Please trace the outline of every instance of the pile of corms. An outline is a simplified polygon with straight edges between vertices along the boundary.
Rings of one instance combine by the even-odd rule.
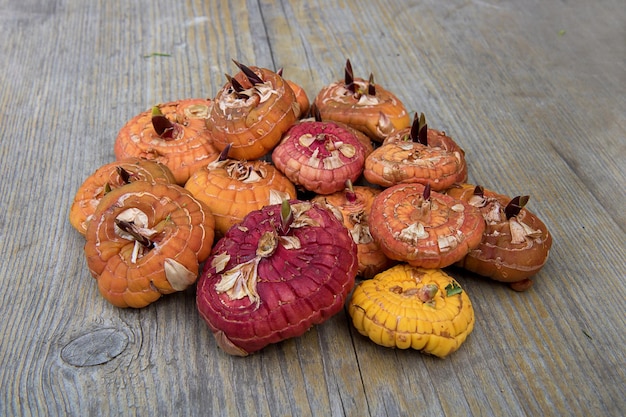
[[[469,183],[465,151],[443,132],[428,127],[423,113],[411,118],[401,100],[372,80],[355,77],[348,59],[343,79],[322,88],[311,103],[302,87],[283,77],[281,72],[234,62],[238,70],[212,99],[189,98],[158,105],[132,118],[120,130],[114,145],[116,160],[97,169],[79,188],[70,211],[70,224],[85,237],[86,262],[102,296],[117,307],[143,308],[165,295],[196,285],[196,306],[224,352],[245,356],[273,343],[298,336],[346,308],[356,329],[381,346],[414,349],[443,358],[458,349],[474,328],[474,310],[466,292],[443,268],[456,266],[507,284],[520,292],[532,286],[530,278],[545,265],[552,240],[544,224],[525,207],[529,196],[508,197]]]

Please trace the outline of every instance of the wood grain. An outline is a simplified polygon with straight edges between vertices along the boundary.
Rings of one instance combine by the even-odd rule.
[[[0,182],[0,336],[0,415],[385,416],[434,415],[518,416],[531,415],[626,415],[626,289],[626,223],[625,205],[626,163],[626,10],[620,0],[594,1],[483,0],[358,2],[354,0],[268,1],[186,1],[166,5],[142,0],[101,2],[22,0],[0,0],[1,51],[0,70],[0,172],[5,180]],[[383,349],[355,332],[345,311],[296,339],[277,344],[247,358],[233,358],[218,349],[208,329],[197,314],[193,289],[167,297],[142,310],[117,310],[100,297],[82,256],[83,238],[71,228],[66,216],[77,188],[96,168],[114,159],[112,143],[123,122],[154,104],[186,97],[212,97],[236,68],[230,59],[274,69],[283,67],[286,77],[302,85],[312,99],[321,86],[341,78],[346,58],[350,58],[357,76],[375,75],[376,82],[399,95],[411,112],[424,111],[430,126],[447,131],[466,150],[471,181],[507,194],[530,194],[529,207],[545,221],[555,240],[549,260],[530,291],[521,294],[455,269],[451,271],[470,295],[478,318],[474,331],[460,350],[444,361],[412,351]]]

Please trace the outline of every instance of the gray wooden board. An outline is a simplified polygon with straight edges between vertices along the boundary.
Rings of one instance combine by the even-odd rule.
[[[0,185],[0,335],[0,415],[290,415],[299,416],[498,415],[622,415],[626,413],[625,233],[626,73],[626,10],[622,1],[386,1],[189,1],[167,4],[144,1],[0,0],[0,72],[1,180]],[[68,223],[68,210],[78,187],[97,167],[114,160],[113,143],[119,128],[131,117],[157,103],[190,97],[212,97],[225,82],[224,73],[235,73],[233,60],[285,71],[285,76],[302,85],[311,99],[323,85],[341,78],[346,58],[350,58],[357,76],[367,77],[372,71],[378,84],[396,93],[412,112],[425,112],[430,126],[446,131],[466,150],[471,181],[510,195],[530,194],[529,208],[542,218],[555,238],[550,258],[531,291],[520,293],[460,271],[452,271],[472,299],[477,319],[475,329],[461,349],[442,361],[413,351],[383,349],[356,333],[344,311],[301,337],[273,345],[247,358],[234,358],[219,350],[196,310],[193,289],[167,297],[141,310],[116,309],[101,298],[85,264],[82,238]]]

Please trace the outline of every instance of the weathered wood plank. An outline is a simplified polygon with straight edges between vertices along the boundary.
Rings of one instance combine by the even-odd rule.
[[[6,180],[0,182],[0,251],[6,259],[0,265],[0,336],[0,415],[234,415],[371,416],[428,414],[509,415],[623,415],[626,410],[624,271],[626,267],[624,193],[626,46],[623,41],[625,12],[619,0],[595,2],[520,1],[388,2],[377,4],[351,1],[269,2],[191,0],[166,7],[144,1],[102,3],[0,0],[0,26],[3,30],[0,88],[0,172]],[[117,310],[99,296],[82,257],[83,241],[66,220],[75,191],[86,176],[113,158],[112,142],[125,120],[157,103],[191,96],[212,97],[225,81],[224,73],[235,73],[233,60],[284,70],[286,76],[302,85],[312,98],[322,85],[342,77],[345,58],[350,58],[359,77],[374,73],[378,83],[397,93],[411,111],[424,111],[431,126],[446,130],[467,150],[471,180],[510,194],[531,194],[530,208],[546,222],[555,239],[550,259],[530,292],[520,293],[453,269],[475,306],[476,328],[462,348],[446,360],[378,347],[355,332],[345,311],[300,337],[268,348],[248,358],[233,358],[220,351],[195,309],[193,290],[167,297],[143,310]]]

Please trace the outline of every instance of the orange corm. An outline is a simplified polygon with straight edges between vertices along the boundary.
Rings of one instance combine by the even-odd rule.
[[[359,266],[358,275],[367,279],[371,278],[378,273],[392,266],[395,262],[388,258],[382,251],[379,245],[371,236],[369,223],[371,207],[374,199],[382,190],[368,186],[353,185],[351,181],[347,181],[345,190],[328,195],[318,195],[312,198],[312,202],[318,203],[332,210],[338,210],[343,219],[343,223],[357,245]]]
[[[291,88],[295,96],[298,107],[298,111],[297,118],[299,119],[303,118],[307,116],[310,110],[310,101],[303,87],[294,81],[288,79],[284,79]],[[277,71],[277,75],[283,76],[283,70],[282,68]]]
[[[403,183],[418,183],[430,186],[432,190],[443,191],[455,184],[467,181],[467,165],[465,161],[464,152],[454,141],[441,132],[428,129],[423,113],[418,119],[417,114],[411,127],[399,130],[387,137],[381,146],[376,149],[367,157],[363,173],[364,177],[371,183],[386,187]]]
[[[270,70],[253,66],[249,67],[235,61],[240,71],[233,76],[227,76],[228,81],[217,94],[207,122],[215,146],[222,152],[229,144],[231,147],[229,155],[233,158],[243,160],[253,160],[261,158],[270,152],[280,140],[282,135],[297,119],[300,114],[299,106],[293,91],[287,82],[278,74]]]
[[[441,193],[431,191],[429,185],[415,184],[400,184],[384,189],[373,201],[370,216],[370,231],[375,240],[379,243],[383,252],[390,258],[423,268],[442,268],[451,265],[460,260],[472,249],[478,246],[482,238],[482,234],[485,229],[485,223],[478,209],[463,201]]]
[[[297,118],[301,118],[306,117],[310,109],[310,102],[307,96],[305,90],[301,86],[290,80],[285,80],[291,88],[294,93],[298,107],[299,112],[298,113]]]
[[[434,148],[418,143],[408,142],[392,142],[381,146],[373,151],[366,159],[363,174],[370,183],[386,187],[406,183],[419,183],[423,185],[429,184],[434,191],[443,191],[455,184],[463,168],[460,159],[454,154],[438,148]]]
[[[103,297],[115,306],[141,308],[159,299],[162,295],[184,290],[197,280],[200,264],[209,256],[214,238],[214,219],[208,207],[196,199],[185,189],[175,184],[153,183],[145,181],[137,181],[112,190],[103,197],[88,225],[84,250],[90,272],[97,281],[99,290]]]
[[[296,190],[294,185],[279,171],[271,164],[265,161],[258,160],[252,161],[242,161],[226,157],[229,148],[226,148],[221,157],[193,174],[185,185],[186,189],[210,208],[215,218],[215,229],[218,236],[223,236],[230,227],[241,222],[248,213],[268,205],[281,203],[285,199],[296,199]]]
[[[106,164],[99,168],[84,181],[77,191],[70,209],[69,218],[71,224],[80,234],[85,235],[88,223],[102,197],[111,190],[135,181],[140,181],[174,183],[175,181],[172,173],[166,166],[155,161],[151,161],[139,158],[130,158]]]
[[[404,105],[394,94],[378,85],[374,85],[373,74],[366,80],[354,76],[350,60],[346,60],[344,80],[337,81],[321,89],[315,98],[312,107],[319,111],[323,119],[341,122],[363,132],[376,142],[381,142],[394,131],[408,127],[411,122],[410,117]]]
[[[172,171],[178,185],[183,185],[194,171],[208,164],[212,157],[219,153],[212,144],[210,129],[205,124],[213,102],[209,99],[189,98],[154,106],[151,110],[143,112],[128,121],[121,129],[116,139],[114,147],[115,155],[118,160],[130,157],[138,157],[159,162],[165,165]]]
[[[464,150],[449,136],[443,131],[429,128],[426,122],[424,112],[418,116],[416,112],[411,127],[396,131],[383,140],[383,145],[394,142],[402,143],[405,142],[413,142],[425,145],[436,150],[442,150],[453,155],[459,162],[458,174],[452,179],[458,184],[466,182],[468,177],[468,172]]]
[[[479,209],[485,220],[486,226],[481,243],[456,264],[470,271],[497,281],[508,283],[515,291],[524,291],[532,286],[533,282],[530,278],[539,272],[547,261],[552,243],[552,237],[544,223],[533,213],[525,207],[529,196],[517,196],[513,198],[470,184],[462,184],[445,191],[448,195],[458,198]]]
[[[300,119],[307,117],[311,108],[311,102],[309,98],[304,90],[301,85],[291,80],[285,79],[291,90],[296,98],[296,103],[298,103],[298,113],[296,117]],[[275,72],[282,77],[283,75],[283,70],[282,68]]]

